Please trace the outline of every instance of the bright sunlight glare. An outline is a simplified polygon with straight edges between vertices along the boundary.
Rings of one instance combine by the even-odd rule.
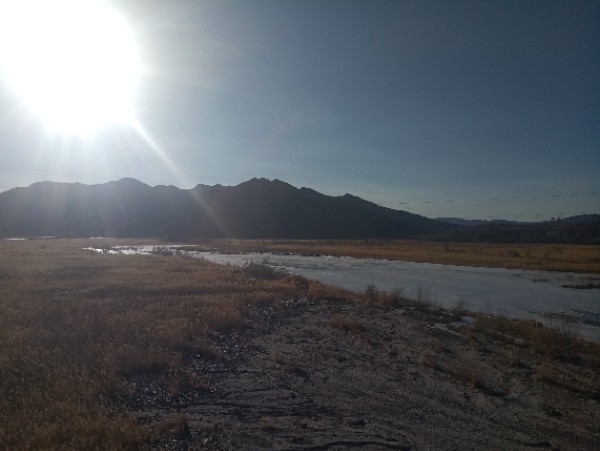
[[[45,126],[65,134],[89,135],[111,122],[131,121],[132,116],[132,105],[135,89],[140,72],[140,64],[133,33],[127,24],[109,4],[101,0],[0,0],[0,72],[12,88],[25,102],[32,112],[41,118]]]

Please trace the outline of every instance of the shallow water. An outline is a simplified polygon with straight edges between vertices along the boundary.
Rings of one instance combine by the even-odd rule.
[[[383,290],[402,289],[404,294],[410,297],[418,297],[446,308],[456,307],[460,303],[465,309],[517,318],[531,318],[556,326],[567,327],[589,339],[600,340],[600,289],[582,289],[564,288],[560,285],[584,285],[589,283],[600,284],[600,276],[571,273],[472,267],[344,257],[287,255],[250,253],[242,254],[225,254],[178,250],[176,246],[169,246],[170,252],[177,252],[217,263],[242,266],[250,262],[267,264],[275,268],[355,291],[363,291],[370,283]],[[140,246],[115,249],[116,253],[151,253],[157,251],[155,246]],[[566,315],[578,319],[578,323],[568,323],[548,318],[548,315]]]

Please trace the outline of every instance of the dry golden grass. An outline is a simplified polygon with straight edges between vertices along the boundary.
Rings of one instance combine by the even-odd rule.
[[[305,255],[324,255],[347,256],[473,266],[545,270],[591,273],[600,273],[600,247],[592,245],[524,244],[449,243],[405,240],[293,240],[207,240],[199,243],[201,249],[228,252],[264,252],[295,253]]]
[[[280,298],[305,296],[309,292],[313,298],[327,297],[327,289],[319,284],[308,288],[304,281],[281,275],[250,274],[247,270],[222,266],[177,257],[100,255],[82,249],[99,243],[80,240],[39,240],[15,242],[0,241],[0,449],[139,449],[161,436],[185,433],[185,419],[178,417],[163,424],[141,426],[129,413],[132,394],[126,378],[139,373],[158,372],[166,378],[171,396],[185,387],[202,387],[203,381],[182,369],[182,356],[191,352],[215,358],[219,355],[207,338],[212,332],[242,325],[243,308],[252,302],[272,302]]]
[[[359,335],[365,332],[366,330],[365,326],[357,319],[347,314],[341,313],[336,313],[331,316],[330,321],[330,326],[335,329]]]
[[[129,379],[143,373],[157,373],[166,380],[168,394],[174,398],[182,390],[204,388],[202,378],[186,369],[183,360],[189,353],[219,359],[220,352],[209,338],[214,332],[245,326],[244,311],[249,304],[270,304],[279,299],[302,298],[346,301],[353,298],[375,308],[406,307],[429,314],[434,308],[423,299],[407,300],[401,292],[384,293],[372,286],[361,296],[297,276],[282,275],[257,265],[245,268],[226,267],[180,257],[105,255],[84,251],[83,247],[120,243],[83,240],[38,240],[16,242],[0,241],[0,449],[141,449],[165,436],[181,436],[190,432],[185,416],[178,414],[160,423],[140,422],[131,415],[133,395]],[[474,328],[477,335],[518,342],[549,357],[567,355],[572,347],[596,353],[597,348],[531,323],[481,317]],[[364,323],[346,315],[333,315],[329,325],[340,331],[367,337],[369,332]],[[424,357],[423,365],[436,367],[437,362]],[[348,254],[350,242],[339,248],[341,254]],[[289,365],[287,371],[302,372],[301,368]],[[383,250],[389,243],[374,243]],[[270,429],[267,420],[259,428]],[[597,392],[584,388],[593,396]]]

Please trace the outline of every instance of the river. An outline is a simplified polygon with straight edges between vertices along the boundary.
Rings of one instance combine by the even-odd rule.
[[[453,308],[459,304],[468,310],[517,318],[535,319],[554,326],[566,327],[588,339],[600,341],[600,288],[586,289],[567,288],[563,286],[600,285],[600,276],[573,273],[473,267],[347,257],[286,255],[250,253],[232,254],[178,250],[176,246],[170,246],[167,252],[184,253],[193,258],[202,258],[215,263],[242,266],[250,262],[266,264],[275,268],[355,291],[364,291],[370,283],[383,290],[401,289],[406,296],[418,297],[446,308]],[[152,253],[157,251],[155,246],[119,247],[113,252],[128,253]],[[576,321],[570,322],[555,319],[561,317]]]

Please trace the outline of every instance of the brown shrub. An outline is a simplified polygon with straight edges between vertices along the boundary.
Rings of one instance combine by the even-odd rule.
[[[366,327],[357,319],[347,314],[340,313],[336,313],[331,316],[330,321],[330,326],[335,329],[338,329],[345,332],[349,332],[355,334],[360,334],[366,331]]]

